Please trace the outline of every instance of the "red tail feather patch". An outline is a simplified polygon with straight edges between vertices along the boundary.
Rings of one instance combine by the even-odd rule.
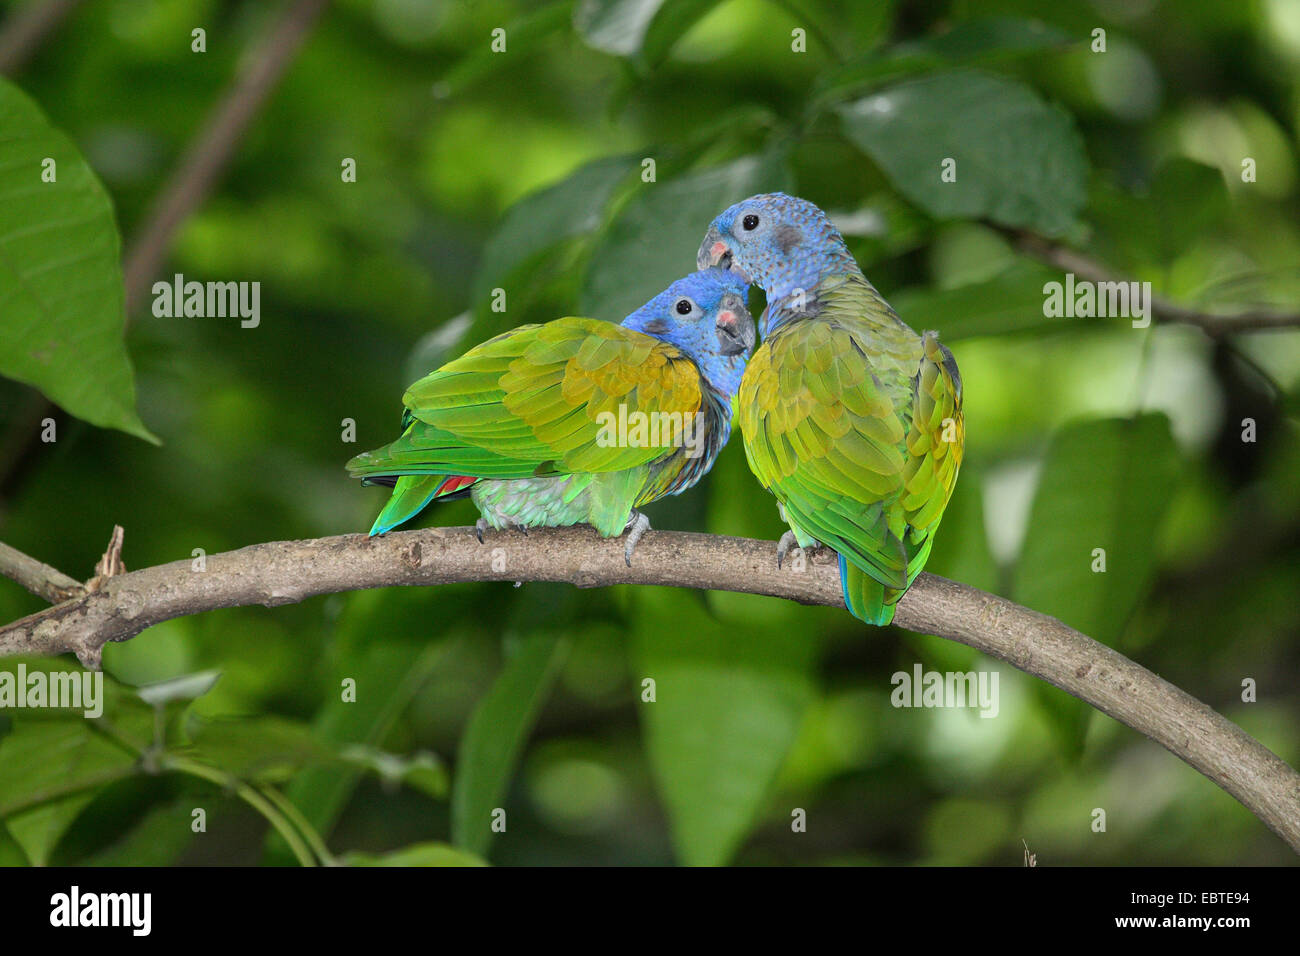
[[[469,476],[449,476],[446,480],[439,488],[437,493],[439,496],[451,494],[463,488],[470,486],[479,480],[478,478]]]

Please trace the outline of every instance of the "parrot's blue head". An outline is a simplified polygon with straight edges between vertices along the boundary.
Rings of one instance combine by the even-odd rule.
[[[821,209],[809,201],[783,193],[771,193],[753,196],[728,208],[713,220],[698,253],[697,262],[700,269],[719,266],[762,288],[770,305],[800,290],[812,290],[825,275],[860,271],[840,233]]]
[[[715,391],[724,396],[732,396],[738,391],[740,380],[756,340],[756,327],[746,305],[748,283],[733,273],[720,269],[705,269],[678,280],[623,321],[621,325],[676,346],[699,367],[704,378]]]

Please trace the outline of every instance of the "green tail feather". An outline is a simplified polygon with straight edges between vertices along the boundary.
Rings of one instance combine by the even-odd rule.
[[[839,562],[844,600],[851,613],[864,622],[877,626],[884,626],[892,623],[897,603],[905,591],[885,586],[855,566],[848,563],[843,555],[839,555]]]
[[[383,534],[414,517],[434,499],[447,479],[446,475],[405,475],[398,478],[390,498],[376,519],[370,531],[371,536]]]

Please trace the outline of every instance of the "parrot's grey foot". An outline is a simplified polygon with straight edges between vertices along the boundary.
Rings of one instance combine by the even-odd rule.
[[[777,555],[778,569],[782,568],[784,559],[791,549],[798,551],[799,547],[796,535],[793,531],[787,530],[780,538],[777,545]]]
[[[484,533],[490,529],[490,525],[485,518],[480,517],[475,524],[475,533],[480,544],[484,543]]]
[[[637,544],[645,532],[650,529],[650,520],[643,514],[634,510],[626,527],[625,556],[625,564],[631,568],[631,558]]]

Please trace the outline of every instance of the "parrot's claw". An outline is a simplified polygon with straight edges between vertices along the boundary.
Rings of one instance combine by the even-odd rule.
[[[778,569],[782,568],[784,559],[791,549],[798,550],[799,547],[796,535],[793,531],[787,530],[780,538],[777,545],[777,555]]]
[[[645,532],[650,529],[650,521],[645,515],[634,510],[626,527],[625,562],[627,566],[631,568],[631,558],[637,544]]]
[[[490,526],[485,518],[479,518],[475,524],[475,534],[480,544],[484,543],[484,533],[489,530]]]

